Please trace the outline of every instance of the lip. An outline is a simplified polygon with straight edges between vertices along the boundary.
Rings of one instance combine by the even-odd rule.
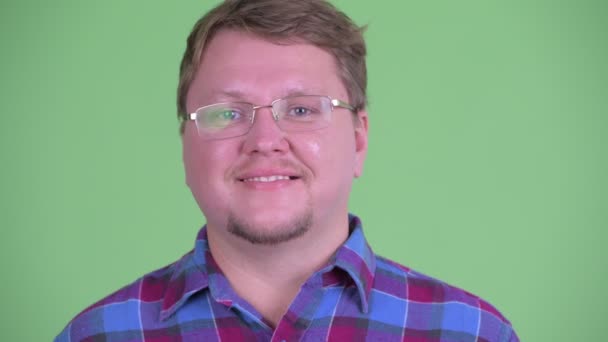
[[[276,182],[295,180],[302,178],[302,176],[297,172],[291,169],[280,169],[258,169],[246,170],[240,173],[236,177],[236,179],[241,182],[245,182],[245,180],[262,177],[267,178],[275,176],[285,176],[289,177],[289,180],[277,180]]]

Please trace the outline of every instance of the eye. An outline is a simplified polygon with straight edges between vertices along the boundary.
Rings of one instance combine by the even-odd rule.
[[[303,117],[312,114],[312,110],[308,108],[301,106],[294,106],[288,111],[288,115],[290,116],[297,117]]]
[[[218,120],[222,120],[229,121],[237,120],[242,115],[237,110],[233,109],[230,109],[226,108],[228,109],[223,109],[217,112],[216,115]]]
[[[244,117],[241,110],[236,108],[224,107],[219,108],[214,108],[206,112],[204,116],[204,125],[211,128],[222,128],[240,122]]]

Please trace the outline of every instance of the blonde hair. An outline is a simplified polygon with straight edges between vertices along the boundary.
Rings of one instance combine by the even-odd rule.
[[[328,52],[334,56],[339,76],[347,91],[350,103],[357,111],[366,107],[367,101],[366,91],[367,75],[365,58],[366,48],[362,33],[366,27],[359,27],[348,17],[325,0],[226,0],[207,13],[196,22],[187,40],[187,46],[181,62],[177,95],[178,118],[186,118],[186,99],[188,91],[197,71],[206,46],[218,31],[225,29],[242,30],[281,44],[306,43],[314,45]],[[184,126],[182,122],[181,133]]]

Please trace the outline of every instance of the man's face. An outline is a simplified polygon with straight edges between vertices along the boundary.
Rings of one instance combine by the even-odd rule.
[[[303,234],[312,227],[319,229],[345,218],[353,178],[361,173],[367,147],[367,116],[364,111],[359,114],[359,125],[354,124],[351,111],[335,107],[329,127],[309,132],[284,132],[276,125],[269,108],[257,109],[254,123],[247,135],[219,140],[206,140],[199,138],[194,121],[187,122],[183,138],[183,154],[187,183],[207,220],[208,229],[223,233],[230,231],[253,242],[264,243],[278,243]],[[278,45],[255,36],[238,31],[225,30],[218,33],[209,43],[187,97],[187,108],[190,113],[202,106],[225,101],[241,101],[261,105],[270,104],[273,100],[295,94],[325,95],[348,102],[347,91],[337,75],[334,58],[322,49],[306,44]]]

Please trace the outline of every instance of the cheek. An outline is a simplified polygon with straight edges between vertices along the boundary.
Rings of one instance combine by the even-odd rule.
[[[184,161],[186,182],[194,198],[208,221],[209,222],[222,222],[225,213],[227,209],[226,205],[229,201],[230,193],[226,182],[225,182],[229,159],[226,154],[230,152],[220,148],[213,147],[208,144],[185,144],[183,154]]]
[[[322,146],[322,142],[317,139],[309,139],[304,141],[303,145],[307,155],[308,155],[310,159],[315,160],[319,160],[323,159],[323,151],[321,147]]]
[[[352,177],[355,158],[355,149],[354,134],[348,134],[341,130],[333,130],[329,131],[321,132],[313,138],[303,139],[299,144],[302,148],[302,152],[300,156],[303,160],[312,170],[316,178],[324,181],[333,182],[346,178]]]
[[[223,179],[222,169],[224,168],[224,161],[229,159],[226,157],[227,152],[223,149],[212,146],[196,141],[190,143],[184,142],[183,158],[186,174],[186,180],[189,185],[194,191],[202,185],[206,187],[210,184],[216,183],[218,179]]]

